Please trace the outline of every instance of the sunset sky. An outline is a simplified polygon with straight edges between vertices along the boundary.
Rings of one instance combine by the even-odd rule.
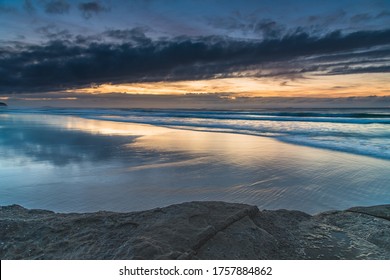
[[[340,98],[384,98],[390,105],[390,0],[289,1],[283,0],[262,1],[248,0],[231,1],[213,0],[206,1],[186,0],[103,0],[99,1],[39,0],[0,0],[0,100],[12,104],[62,105],[95,106],[126,106],[127,101],[136,106],[170,106],[174,103],[185,100],[189,104],[207,103],[212,104],[228,102],[232,107],[237,102],[273,98],[335,99]]]

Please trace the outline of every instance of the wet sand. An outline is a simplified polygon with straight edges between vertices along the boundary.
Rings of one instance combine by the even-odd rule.
[[[26,207],[52,210],[58,212],[92,212],[101,210],[125,212],[145,210],[190,201],[223,201],[255,205],[262,209],[285,209],[298,210],[313,214],[333,209],[344,209],[358,205],[366,206],[389,203],[390,197],[389,180],[390,161],[283,143],[266,137],[213,132],[191,131],[146,125],[94,120],[65,116],[10,114],[1,116],[0,121],[2,132],[0,136],[0,171],[2,182],[0,189],[0,205],[20,204]]]

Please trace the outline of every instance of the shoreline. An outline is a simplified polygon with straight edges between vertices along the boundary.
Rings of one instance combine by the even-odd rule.
[[[1,117],[3,130],[1,145],[2,185],[0,189],[1,205],[16,203],[32,208],[40,208],[63,212],[90,212],[104,210],[124,212],[143,210],[189,201],[218,200],[251,204],[263,209],[294,209],[313,214],[332,209],[344,209],[357,205],[373,205],[389,203],[390,191],[388,187],[390,162],[372,158],[280,142],[272,138],[230,133],[190,131],[146,125],[91,120],[70,116],[46,117],[36,116],[36,118],[17,115],[10,124]],[[43,171],[45,176],[36,176]]]
[[[55,112],[57,110],[69,110],[75,114],[78,110],[83,111],[88,110],[92,112],[97,108],[54,108],[24,108],[33,112],[27,112],[9,111],[6,113],[35,114],[50,115],[60,117],[64,117],[69,116],[86,120],[112,122],[122,124],[151,126],[165,129],[182,130],[196,132],[233,134],[260,137],[286,144],[295,146],[321,150],[327,152],[333,152],[340,153],[351,156],[366,157],[370,159],[382,160],[387,162],[390,161],[390,156],[380,152],[374,153],[370,150],[365,150],[361,151],[357,148],[346,146],[337,146],[336,144],[330,145],[326,142],[313,142],[308,139],[304,141],[301,139],[289,139],[288,135],[278,136],[272,136],[266,133],[256,132],[244,129],[237,129],[233,127],[204,126],[191,124],[182,124],[182,125],[166,123],[159,121],[152,121],[132,120],[120,119],[113,117],[107,117],[70,114],[66,114]],[[330,110],[332,109],[339,110],[339,108],[300,108],[303,110]],[[351,110],[367,109],[384,110],[390,109],[385,107],[383,108],[351,108]],[[158,111],[164,111],[165,109],[125,109],[131,111],[143,110]],[[281,122],[305,122],[305,120],[300,120],[278,120]],[[312,123],[318,123],[323,122],[328,123],[333,123],[333,121],[320,120]],[[196,112],[200,109],[187,110],[189,109],[176,109],[180,111],[192,111]],[[123,110],[123,108],[107,108],[103,110]],[[299,110],[299,108],[284,108],[284,110]],[[230,110],[209,110],[215,112],[224,112]],[[272,119],[261,119],[259,121],[272,121]],[[253,112],[262,112],[267,109],[261,109]],[[280,110],[275,107],[268,110]],[[231,120],[248,120],[246,119],[238,119],[234,118]],[[341,123],[345,125],[351,124],[350,122]],[[168,112],[173,109],[166,109]],[[241,111],[238,109],[231,111]],[[33,111],[37,109],[38,113]],[[258,118],[252,120],[259,120]]]
[[[326,259],[390,259],[390,204],[367,207],[356,207],[341,211],[329,211],[314,215],[310,215],[303,212],[290,210],[260,210],[255,206],[215,201],[198,202],[194,201],[143,211],[123,213],[101,211],[92,213],[78,213],[60,214],[45,210],[29,210],[18,205],[0,206],[0,259],[7,259],[148,259]]]

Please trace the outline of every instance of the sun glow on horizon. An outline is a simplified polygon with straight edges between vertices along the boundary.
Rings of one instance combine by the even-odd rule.
[[[172,81],[167,81],[135,83],[112,84],[108,83],[82,88],[69,90],[66,92],[75,92],[89,94],[105,94],[116,93],[129,94],[152,95],[164,95],[213,94],[226,94],[232,97],[310,97],[317,98],[332,97],[367,96],[372,95],[383,96],[390,95],[390,78],[388,74],[380,73],[368,75],[366,74],[358,74],[338,76],[311,76],[306,78],[293,80],[288,80],[265,78],[253,78],[249,77],[237,78],[224,78],[204,80]]]

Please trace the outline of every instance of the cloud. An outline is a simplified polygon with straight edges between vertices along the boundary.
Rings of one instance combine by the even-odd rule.
[[[73,36],[69,30],[63,29],[59,29],[56,25],[52,24],[51,24],[44,26],[40,27],[35,30],[37,33],[50,40],[69,40],[74,37]]]
[[[207,19],[209,25],[215,28],[229,31],[230,32],[238,32],[246,36],[265,39],[276,38],[295,32],[311,32],[315,31],[322,34],[331,26],[335,24],[339,24],[345,22],[347,18],[347,14],[344,10],[340,9],[327,14],[312,15],[306,18],[305,19],[305,26],[297,26],[291,23],[287,26],[282,19],[276,20],[269,18],[260,17],[258,11],[245,14],[238,12],[233,13],[229,16],[212,17]],[[364,21],[359,18],[363,16],[362,14],[352,18],[351,21]]]
[[[366,13],[360,13],[362,14],[358,14],[351,17],[351,22],[354,23],[364,22],[372,19],[373,18],[370,14]]]
[[[243,16],[239,13],[237,13],[228,17],[213,17],[208,20],[209,25],[219,29],[222,29],[230,31],[238,31],[244,34],[249,34],[260,35],[264,38],[276,38],[280,36],[287,31],[285,27],[274,20],[270,19],[261,19],[256,16],[252,15],[247,16]]]
[[[335,23],[339,23],[343,21],[347,15],[348,14],[342,9],[328,14],[324,14],[314,15],[308,17],[308,22],[311,24],[316,24],[322,26],[327,26],[331,25]]]
[[[343,74],[350,74],[369,73],[390,73],[390,65],[384,65],[380,66],[376,66],[356,67],[352,67],[348,66],[335,68],[328,72],[328,74],[338,75]]]
[[[0,14],[5,13],[3,14],[14,13],[16,12],[16,9],[13,7],[6,5],[0,3]]]
[[[390,12],[389,10],[385,10],[381,12],[376,16],[377,18],[390,17]]]
[[[369,91],[366,96],[354,97],[350,94],[345,95],[349,97],[337,98],[330,97],[325,98],[311,97],[241,97],[234,93],[190,93],[183,95],[169,95],[125,94],[117,93],[93,95],[75,92],[65,92],[63,93],[40,93],[11,95],[6,101],[11,108],[14,104],[20,106],[42,106],[76,108],[96,108],[100,107],[113,108],[184,108],[192,109],[194,108],[225,109],[238,108],[242,109],[275,108],[332,108],[350,108],[390,107],[390,96],[369,96]],[[58,137],[64,139],[73,138],[64,134]],[[51,135],[44,131],[39,131],[38,135]],[[23,144],[23,139],[19,137],[20,143],[21,148]],[[19,129],[15,126],[15,133]],[[5,135],[12,135],[4,131]],[[27,139],[34,139],[30,137]]]
[[[0,57],[0,91],[23,91],[56,90],[88,86],[92,83],[124,83],[154,81],[171,81],[233,77],[280,77],[292,79],[301,78],[308,73],[330,75],[357,72],[361,73],[388,72],[389,64],[388,58],[390,50],[390,29],[374,31],[361,31],[348,34],[334,32],[321,36],[313,36],[307,33],[293,33],[276,39],[254,40],[236,40],[226,37],[213,36],[192,38],[184,36],[171,39],[150,40],[138,28],[128,30],[107,30],[104,35],[122,39],[116,43],[90,41],[86,37],[82,45],[75,40],[55,40],[42,45],[27,45],[20,49],[4,49]]]
[[[78,8],[82,13],[84,17],[84,18],[88,19],[92,17],[95,13],[95,15],[102,12],[107,12],[109,9],[101,4],[97,1],[93,1],[89,2],[86,2],[79,4]]]
[[[262,33],[265,38],[276,38],[281,36],[281,34],[286,30],[283,26],[279,24],[275,21],[267,19],[256,22],[255,25],[254,23],[253,30],[257,33]]]
[[[145,33],[148,29],[148,28],[137,27],[135,28],[122,30],[124,29],[116,29],[108,30],[102,34],[110,38],[122,41],[131,41],[142,44],[147,44],[152,42],[151,39],[146,36]]]
[[[70,4],[67,1],[63,0],[54,0],[50,1],[49,0],[46,4],[45,2],[45,12],[51,14],[61,14],[68,13],[70,8]]]
[[[50,25],[35,29],[39,34],[43,35],[47,38],[53,40],[57,40],[64,39],[68,40],[74,37],[75,39],[74,44],[79,45],[88,45],[94,43],[98,43],[104,41],[112,42],[113,44],[124,43],[130,43],[135,44],[144,45],[152,43],[152,40],[146,36],[145,32],[151,29],[144,27],[137,27],[130,29],[110,29],[100,33],[89,35],[81,35],[81,34],[74,36],[67,30],[62,30],[58,29],[55,25]]]
[[[23,4],[23,8],[29,13],[34,13],[36,10],[31,0],[24,0]]]

